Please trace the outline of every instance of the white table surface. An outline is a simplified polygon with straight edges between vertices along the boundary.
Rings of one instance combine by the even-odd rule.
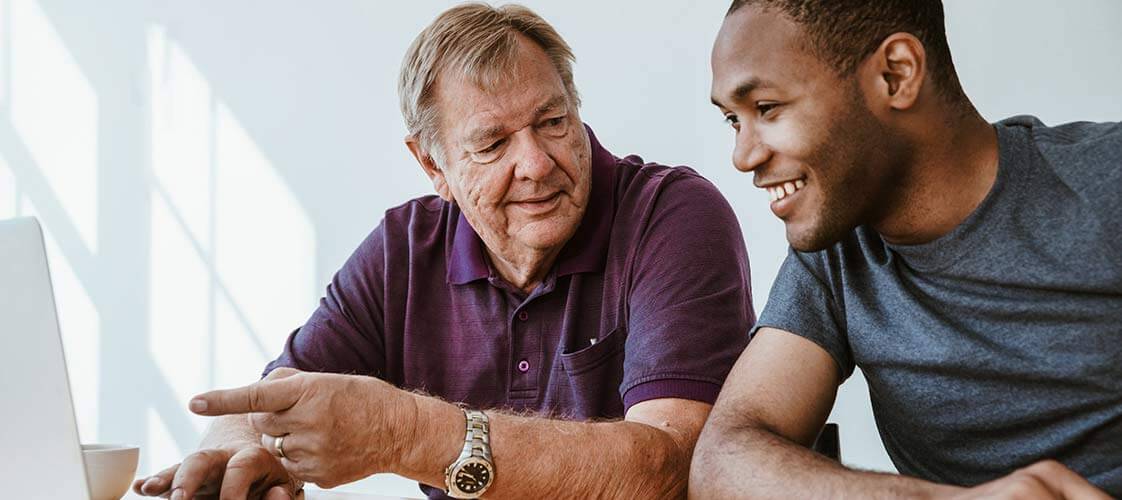
[[[401,500],[402,497],[383,496],[374,494],[356,493],[325,491],[309,489],[298,499],[309,500]],[[145,497],[134,494],[131,491],[122,499],[127,500],[133,500],[150,499],[154,497]]]

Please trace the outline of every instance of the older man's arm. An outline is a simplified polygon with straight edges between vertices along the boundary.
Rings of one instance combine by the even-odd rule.
[[[899,475],[851,470],[808,449],[830,412],[840,380],[836,364],[827,352],[811,341],[782,330],[761,328],[733,369],[698,442],[691,469],[689,493],[694,498],[983,498],[992,497],[1041,498],[1110,498],[1059,463],[1044,461],[972,489],[942,485]]]
[[[577,422],[518,416],[489,411],[492,451],[496,469],[496,481],[487,491],[487,498],[671,498],[684,497],[693,446],[712,405],[679,399],[657,399],[638,403],[631,407],[622,421],[606,422]],[[403,458],[398,473],[425,483],[443,488],[445,467],[458,456],[463,446],[464,415],[457,407],[431,398],[423,398],[419,403],[418,438],[409,455]]]
[[[215,391],[195,397],[190,408],[197,413],[210,416],[246,414],[255,432],[263,436],[262,447],[278,456],[272,436],[284,436],[282,465],[293,477],[329,488],[379,472],[392,472],[443,489],[445,468],[457,458],[464,444],[465,416],[457,406],[432,397],[406,392],[373,377],[301,372],[280,367],[272,379],[236,389]],[[710,404],[687,400],[666,398],[642,401],[632,406],[622,422],[580,422],[518,416],[489,411],[491,444],[496,481],[487,492],[488,498],[567,497],[623,497],[660,498],[685,496],[692,447],[710,409]]]

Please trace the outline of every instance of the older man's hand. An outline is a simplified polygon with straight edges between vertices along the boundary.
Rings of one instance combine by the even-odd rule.
[[[295,478],[329,488],[392,469],[413,435],[417,409],[413,396],[373,377],[303,372],[280,367],[265,380],[237,389],[212,391],[195,397],[190,404],[191,411],[201,415],[212,416],[246,413],[254,430],[262,435],[261,445],[278,458],[286,470]]]

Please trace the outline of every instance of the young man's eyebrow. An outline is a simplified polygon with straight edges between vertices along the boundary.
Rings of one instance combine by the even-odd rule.
[[[771,88],[776,86],[772,82],[756,77],[751,77],[736,87],[730,94],[731,102],[738,102],[744,99],[754,90],[762,88]],[[721,106],[716,96],[712,96],[711,101],[714,105]]]

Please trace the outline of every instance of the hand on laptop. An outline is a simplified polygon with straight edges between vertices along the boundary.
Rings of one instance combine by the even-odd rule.
[[[241,388],[208,392],[193,399],[189,408],[197,414],[211,416],[246,414],[254,431],[261,436],[260,446],[276,457],[292,477],[328,488],[357,480],[375,473],[390,471],[403,457],[415,429],[416,405],[412,395],[376,378],[364,376],[303,372],[280,367],[264,380]]]

